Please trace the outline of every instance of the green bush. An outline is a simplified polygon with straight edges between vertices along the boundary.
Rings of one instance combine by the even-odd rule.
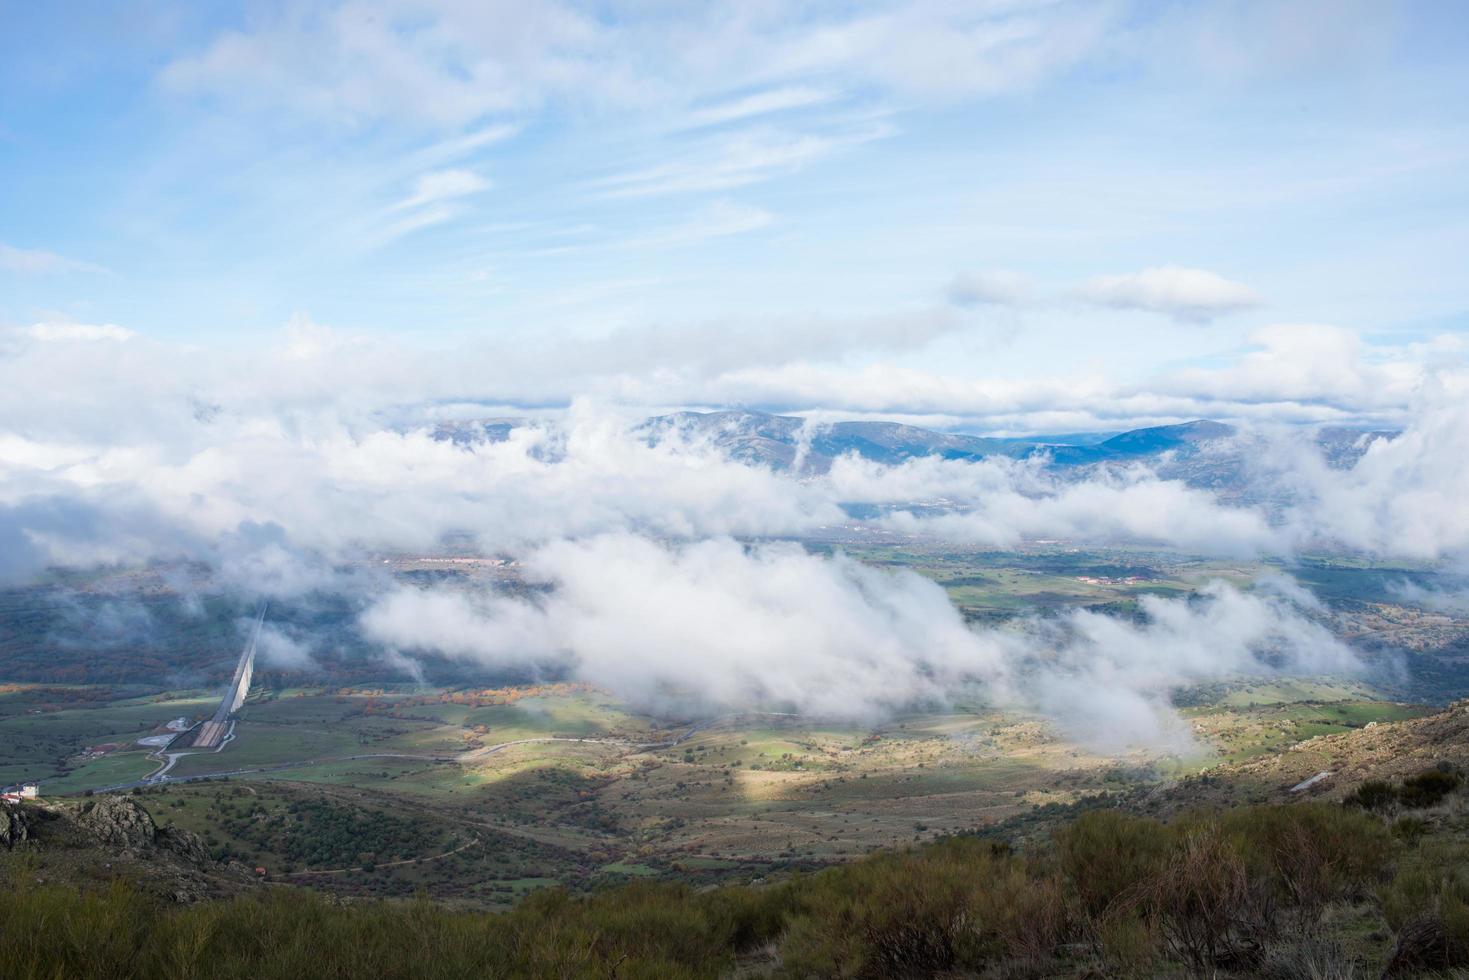
[[[1228,811],[1218,818],[1225,833],[1237,837],[1251,878],[1267,885],[1278,902],[1315,909],[1329,901],[1366,892],[1381,873],[1389,858],[1390,836],[1380,821],[1361,813],[1320,804],[1302,804],[1283,807],[1250,807]]]
[[[954,838],[918,851],[877,856],[845,868],[823,872],[802,883],[800,912],[794,919],[782,945],[782,960],[787,971],[796,976],[851,977],[881,977],[931,974],[960,967],[980,967],[997,936],[997,924],[983,918],[994,906],[981,900],[999,878],[1009,881],[1022,872],[1015,857],[1000,854],[989,844],[975,839]]]
[[[1385,918],[1399,936],[1389,973],[1421,968],[1445,969],[1469,966],[1469,849],[1462,844],[1440,844],[1422,846],[1401,862],[1393,879],[1378,892]]]
[[[1061,873],[1087,916],[1100,917],[1112,910],[1134,905],[1142,899],[1149,883],[1155,878],[1166,861],[1170,844],[1170,833],[1155,821],[1123,814],[1113,810],[1097,810],[1083,814],[1056,832],[1054,839],[1056,858]]]
[[[1417,809],[1434,806],[1463,784],[1463,775],[1452,769],[1434,767],[1405,778],[1400,787],[1395,787],[1389,782],[1381,780],[1365,781],[1343,800],[1345,804],[1375,811],[1387,810],[1396,804]]]
[[[1261,903],[1261,890],[1251,878],[1237,840],[1230,837],[1216,821],[1197,821],[1183,830],[1162,871],[1153,880],[1148,902],[1171,949],[1200,974],[1234,950],[1239,941],[1258,931],[1263,915],[1269,912]]]
[[[1386,810],[1398,802],[1398,794],[1396,788],[1389,782],[1384,780],[1367,780],[1360,785],[1343,799],[1344,804],[1374,811]]]
[[[1410,816],[1403,816],[1392,823],[1391,828],[1392,835],[1410,847],[1416,846],[1431,830],[1432,824],[1428,821],[1418,817]]]
[[[312,892],[283,887],[261,895],[178,908],[120,886],[91,892],[38,884],[19,854],[0,862],[0,955],[5,976],[271,980],[275,978],[538,977],[695,980],[726,975],[748,954],[772,948],[785,974],[803,977],[884,977],[959,972],[1017,975],[1020,970],[1056,975],[1105,967],[1119,975],[1256,967],[1241,952],[1268,950],[1280,961],[1331,959],[1332,948],[1290,951],[1282,910],[1289,910],[1291,928],[1318,917],[1322,905],[1379,884],[1393,839],[1380,820],[1348,809],[1304,804],[1189,815],[1172,825],[1097,809],[1057,831],[1053,845],[1025,854],[974,836],[950,838],[904,852],[887,853],[765,887],[730,886],[701,891],[679,884],[638,882],[584,897],[554,889],[535,892],[505,913],[462,911],[427,901],[339,904]],[[1423,843],[1379,891],[1384,911],[1399,935],[1405,962],[1459,963],[1469,950],[1469,858]]]
[[[1159,954],[1158,930],[1154,920],[1134,911],[1107,916],[1095,924],[1095,937],[1102,958],[1113,974],[1121,976],[1149,976]]]
[[[1436,805],[1461,785],[1463,778],[1459,773],[1437,769],[1429,769],[1405,779],[1398,793],[1398,797],[1403,806],[1411,808],[1424,808]]]

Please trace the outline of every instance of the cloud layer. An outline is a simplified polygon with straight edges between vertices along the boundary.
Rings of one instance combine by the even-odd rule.
[[[1186,745],[1188,738],[1168,702],[1179,685],[1245,674],[1353,672],[1361,668],[1352,653],[1311,617],[1314,602],[1289,580],[1269,581],[1250,594],[1215,581],[1192,600],[1144,598],[1137,624],[1083,611],[1006,630],[968,628],[939,586],[911,572],[874,570],[844,557],[813,556],[794,544],[742,545],[726,538],[669,546],[624,533],[549,545],[527,557],[526,575],[548,591],[533,598],[403,587],[377,601],[361,618],[367,636],[397,652],[432,652],[500,667],[545,667],[606,687],[639,704],[666,711],[780,710],[846,721],[871,721],[903,710],[951,704],[955,696],[1043,713],[1075,736],[1111,749]]]
[[[1469,514],[1463,506],[1469,428],[1460,369],[1422,362],[1369,360],[1354,336],[1332,328],[1274,328],[1239,365],[1159,379],[1154,387],[1208,393],[1211,403],[1169,394],[1070,393],[1056,397],[1112,414],[1146,402],[1150,409],[1264,405],[1287,391],[1347,401],[1367,392],[1406,424],[1399,439],[1374,443],[1348,468],[1330,462],[1299,428],[1246,424],[1229,453],[1239,481],[1226,496],[1169,471],[1167,459],[1060,473],[1035,461],[916,459],[892,465],[842,458],[823,476],[805,479],[728,459],[715,446],[684,437],[652,443],[636,428],[648,410],[594,398],[531,418],[502,441],[453,442],[433,436],[436,419],[516,401],[529,390],[515,351],[431,353],[330,331],[302,322],[275,348],[205,356],[109,326],[45,325],[0,335],[0,498],[18,569],[54,561],[75,563],[281,549],[333,559],[380,550],[429,551],[454,534],[488,551],[516,551],[556,539],[623,530],[677,538],[798,535],[848,520],[844,507],[871,504],[888,530],[999,547],[1034,538],[1161,545],[1214,554],[1285,554],[1302,547],[1339,547],[1414,559],[1453,558],[1469,552]],[[702,346],[698,338],[653,332],[618,336],[627,368],[653,351],[681,351],[687,377],[737,378],[765,356],[758,334]],[[866,345],[915,329],[912,317],[859,324]],[[1043,388],[1024,393],[986,392],[992,408],[1039,404],[1053,392]],[[601,353],[595,346],[561,359],[569,384]],[[634,390],[663,379],[676,392],[678,375],[665,357]],[[916,318],[920,328],[944,329],[944,319]],[[838,332],[833,324],[817,333],[812,349]],[[278,542],[241,529],[274,527]],[[71,393],[64,403],[50,396],[59,386]]]
[[[1342,384],[1333,369],[1377,379],[1379,397],[1402,397],[1407,425],[1396,438],[1371,441],[1334,460],[1301,428],[1253,425],[1204,452],[1228,456],[1241,482],[1227,493],[1188,482],[1172,457],[1062,470],[1034,460],[917,458],[889,464],[845,455],[820,475],[742,463],[689,430],[652,437],[640,424],[648,410],[589,398],[499,424],[495,439],[447,422],[465,411],[449,393],[484,401],[515,390],[508,374],[474,380],[480,364],[400,349],[301,323],[276,348],[207,357],[111,328],[28,329],[7,334],[0,364],[0,542],[6,579],[20,581],[48,566],[186,558],[207,561],[225,588],[272,597],[348,591],[369,602],[361,628],[406,670],[425,651],[492,665],[570,673],[657,708],[709,711],[775,705],[831,717],[866,720],[919,704],[945,703],[961,692],[1048,715],[1078,737],[1109,746],[1180,744],[1188,737],[1167,704],[1177,686],[1244,673],[1350,671],[1357,662],[1319,623],[1310,598],[1286,582],[1245,591],[1214,583],[1190,600],[1143,600],[1139,623],[1079,611],[1002,630],[972,630],[932,582],[809,553],[796,543],[750,543],[864,528],[964,545],[1007,547],[1039,538],[1098,544],[1145,544],[1215,555],[1281,555],[1321,546],[1401,559],[1462,561],[1469,557],[1469,516],[1461,489],[1469,479],[1469,419],[1454,372],[1367,361],[1351,335],[1324,328],[1267,332],[1247,372],[1230,366],[1193,378],[1194,390],[1277,384],[1297,392]],[[385,588],[360,570],[382,553],[432,554],[450,548],[523,557],[533,596]],[[282,663],[307,663],[311,638],[281,632],[266,643]],[[762,354],[690,350],[696,373]],[[77,397],[63,404],[43,393],[64,377]],[[645,346],[669,348],[688,341],[647,337]]]

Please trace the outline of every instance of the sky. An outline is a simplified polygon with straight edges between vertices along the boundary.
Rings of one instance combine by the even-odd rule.
[[[986,0],[964,3],[463,3],[451,2],[30,4],[0,1],[0,325],[21,332],[134,338],[210,356],[326,344],[413,362],[438,380],[416,393],[448,403],[562,406],[587,395],[652,405],[725,405],[908,418],[986,433],[1105,429],[1198,416],[1401,425],[1411,389],[1445,361],[1461,360],[1469,318],[1468,62],[1469,10],[1453,3]]]

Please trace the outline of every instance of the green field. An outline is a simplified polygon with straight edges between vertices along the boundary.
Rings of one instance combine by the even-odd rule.
[[[67,791],[115,783],[118,772],[126,775],[142,766],[142,773],[153,767],[137,761],[125,761],[126,755],[141,760],[145,751],[132,751],[136,741],[178,716],[194,717],[213,709],[215,701],[193,692],[169,692],[143,697],[132,697],[130,689],[118,689],[118,699],[80,702],[62,700],[70,693],[98,693],[95,688],[27,687],[0,695],[0,741],[7,749],[0,761],[0,782],[34,778],[65,787]],[[86,748],[109,743],[120,745],[122,754],[84,763],[78,757]]]
[[[1044,720],[982,707],[901,716],[874,727],[832,725],[788,715],[741,715],[717,719],[698,730],[638,715],[601,692],[575,689],[494,694],[400,688],[353,692],[302,688],[255,696],[240,713],[233,738],[221,751],[183,755],[170,775],[186,777],[289,766],[220,781],[170,785],[144,794],[159,819],[202,832],[217,852],[317,886],[357,894],[406,894],[416,890],[482,904],[502,903],[550,881],[584,885],[653,875],[718,881],[850,860],[871,851],[999,823],[1101,795],[1122,795],[1218,764],[1258,758],[1314,736],[1420,714],[1416,707],[1364,699],[1362,685],[1310,679],[1242,680],[1198,690],[1181,714],[1194,728],[1197,750],[1187,758],[1133,753],[1121,760],[1063,740]],[[39,715],[11,710],[3,722],[84,740],[206,709],[209,701],[196,697],[127,699]],[[323,801],[341,809],[331,826],[392,826],[404,840],[349,855],[341,841],[278,843],[262,827],[295,832],[284,813]],[[46,794],[72,793],[137,778],[155,767],[142,750],[111,753],[45,781]],[[450,851],[473,839],[475,853]]]

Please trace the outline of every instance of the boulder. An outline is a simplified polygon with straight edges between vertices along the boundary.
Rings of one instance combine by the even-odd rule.
[[[29,832],[28,824],[24,810],[19,806],[4,804],[0,804],[0,844],[8,850],[12,849],[18,844],[23,842],[28,838]]]
[[[156,833],[156,843],[161,848],[169,850],[193,864],[200,865],[213,864],[214,858],[201,838],[193,832],[178,827],[160,827]]]
[[[154,845],[158,830],[150,814],[137,802],[127,797],[109,796],[86,803],[77,816],[77,823],[104,843],[127,850],[141,850]]]

